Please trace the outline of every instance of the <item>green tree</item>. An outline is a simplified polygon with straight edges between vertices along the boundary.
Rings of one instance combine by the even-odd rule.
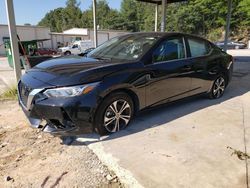
[[[174,31],[200,35],[216,41],[222,37],[225,26],[227,14],[227,0],[216,1],[214,0],[189,0],[188,3],[175,3],[167,5],[166,31]],[[97,24],[99,25],[99,29],[118,29],[136,32],[137,31],[154,31],[154,13],[155,5],[147,3],[139,2],[136,0],[122,0],[120,11],[116,10],[109,7],[107,0],[97,0]],[[93,20],[92,5],[88,9],[82,12],[79,7],[79,2],[76,0],[67,0],[65,8],[61,8],[55,9],[46,14],[44,18],[38,23],[38,25],[50,27],[52,31],[60,32],[73,27],[78,27],[93,28]],[[232,36],[240,36],[243,38],[249,34],[250,34],[250,0],[232,0],[231,32]],[[161,8],[159,8],[159,22],[158,29],[160,25]]]
[[[38,26],[41,26],[50,27],[51,31],[55,32],[59,32],[63,31],[64,27],[64,21],[63,16],[64,18],[63,12],[64,8],[59,8],[55,9],[46,14],[44,18],[38,23]]]
[[[68,0],[66,3],[66,7],[64,8],[59,8],[52,10],[48,13],[45,16],[38,24],[39,26],[43,26],[50,27],[51,31],[60,32],[66,29],[68,29],[74,27],[81,27],[82,25],[81,16],[82,18],[82,13],[79,7],[79,3],[75,0]]]
[[[83,28],[89,28],[93,27],[93,14],[92,10],[89,9],[85,11],[82,13],[81,22],[81,24]]]
[[[98,1],[97,2],[97,22],[99,26],[99,29],[104,29],[109,27],[109,25],[107,23],[111,8],[110,10],[110,8],[106,0],[100,0]]]
[[[120,15],[119,11],[118,11],[114,9],[110,9],[109,13],[108,14],[106,20],[107,18],[106,23],[106,27],[103,29],[107,29],[122,30],[126,30],[126,28],[124,26],[124,21],[122,17]]]
[[[97,2],[97,24],[99,27],[99,29],[124,29],[123,24],[123,18],[122,20],[119,11],[110,8],[106,0],[100,0],[98,1]],[[93,26],[93,9],[92,4],[89,9],[84,11],[82,14],[82,26],[88,28],[92,28]]]
[[[137,8],[137,4],[135,0],[123,0],[121,4],[121,11],[120,9],[121,16],[124,22],[124,28],[129,31],[137,31],[139,30],[139,26],[140,20],[138,20],[136,8]]]
[[[213,40],[217,40],[223,36],[223,32],[225,27],[227,14],[227,1],[201,0],[189,0],[189,3],[179,3],[168,5],[167,12],[167,31],[175,31],[201,35],[205,37],[209,38]],[[246,6],[249,4],[249,0],[232,0],[233,3],[232,6],[231,30],[234,36],[234,33],[243,28],[249,28],[249,23],[250,17],[246,14],[250,10],[250,6]]]
[[[80,3],[75,0],[67,0],[66,4],[66,8],[64,8],[63,13],[63,17],[64,29],[69,29],[75,27],[81,27],[81,21],[82,13],[80,8],[79,7]]]

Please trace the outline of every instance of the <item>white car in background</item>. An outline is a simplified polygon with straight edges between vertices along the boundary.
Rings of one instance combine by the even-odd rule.
[[[63,47],[59,48],[59,52],[65,55],[69,55],[73,54],[74,55],[78,55],[82,53],[87,49],[93,47],[93,42],[89,40],[84,40],[86,41],[75,41],[72,45],[65,47]]]

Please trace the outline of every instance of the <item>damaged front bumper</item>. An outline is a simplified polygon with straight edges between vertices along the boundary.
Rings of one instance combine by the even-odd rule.
[[[44,89],[30,89],[30,92],[23,91],[23,87],[19,81],[18,88],[18,93],[19,103],[29,122],[32,128],[37,128],[44,132],[54,134],[52,135],[69,136],[76,135],[93,132],[92,119],[92,107],[94,103],[90,99],[82,97],[66,99],[54,99],[46,98],[42,93]]]
[[[23,111],[27,118],[31,127],[37,129],[38,129],[44,132],[56,135],[60,135],[64,136],[71,135],[76,135],[78,132],[79,134],[84,132],[84,130],[82,131],[71,122],[65,120],[61,121],[62,115],[63,114],[57,114],[53,111],[50,110],[50,112],[51,116],[46,116],[48,117],[41,115],[39,119],[38,117],[39,115],[35,113],[34,112],[33,107],[32,110],[27,110],[27,108],[25,108],[21,102],[19,102],[21,106]],[[53,118],[55,119],[48,119],[50,118],[54,117]],[[89,131],[86,132],[90,132],[90,129]],[[47,119],[42,119],[45,118]]]
[[[59,128],[52,124],[53,123],[48,123],[46,120],[33,118],[27,116],[27,118],[29,121],[31,127],[34,128],[38,129],[46,133],[50,133],[56,135],[71,135],[71,132],[74,136],[75,134],[73,133],[77,133],[77,131],[76,127],[72,126],[74,127]]]

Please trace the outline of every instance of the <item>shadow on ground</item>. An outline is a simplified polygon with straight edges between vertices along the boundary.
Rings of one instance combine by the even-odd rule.
[[[248,56],[234,56],[234,60],[238,62],[245,62],[250,63],[250,57]]]
[[[250,64],[247,69],[243,67],[239,67],[234,71],[233,78],[230,84],[226,90],[224,95],[221,99],[211,100],[203,96],[189,98],[176,102],[170,104],[157,107],[144,111],[137,115],[127,128],[117,133],[112,134],[108,136],[102,137],[95,133],[91,134],[87,134],[76,137],[67,137],[63,139],[63,144],[70,145],[86,145],[102,141],[102,142],[130,135],[168,123],[174,120],[192,113],[209,107],[215,105],[219,104],[223,102],[242,95],[250,91],[250,86],[249,82],[250,78]]]

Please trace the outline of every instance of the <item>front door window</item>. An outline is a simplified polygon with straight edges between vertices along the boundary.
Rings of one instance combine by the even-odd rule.
[[[153,61],[154,63],[159,62],[163,62],[172,60],[181,59],[185,58],[185,50],[182,38],[178,38],[174,39],[169,39],[162,42],[156,49],[153,54]]]

